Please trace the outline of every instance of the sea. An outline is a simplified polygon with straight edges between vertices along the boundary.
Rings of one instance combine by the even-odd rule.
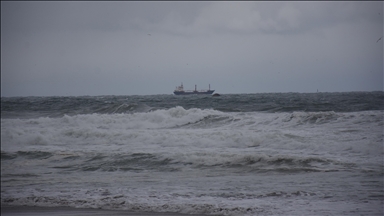
[[[383,131],[384,113],[384,91],[370,92],[266,93],[244,94],[223,94],[218,97],[207,95],[189,95],[185,96],[167,95],[95,96],[61,97],[1,97],[1,204],[11,206],[69,207],[137,212],[170,212],[188,214],[217,215],[384,215]]]

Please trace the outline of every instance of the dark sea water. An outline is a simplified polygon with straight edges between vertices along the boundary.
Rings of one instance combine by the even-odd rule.
[[[383,137],[384,92],[347,92],[343,93],[284,93],[230,94],[217,97],[197,95],[187,96],[163,95],[131,96],[36,97],[1,97],[1,203],[9,205],[46,206],[65,206],[81,208],[98,208],[120,210],[166,212],[215,215],[383,215],[384,188]]]

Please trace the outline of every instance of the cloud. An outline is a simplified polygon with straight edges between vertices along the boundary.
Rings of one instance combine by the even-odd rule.
[[[253,8],[253,4],[249,2],[245,2],[244,4],[236,4],[236,2],[225,2],[222,4],[212,3],[212,4],[202,9],[200,13],[197,16],[194,22],[192,27],[197,29],[223,31],[232,31],[244,32],[253,31],[257,28],[261,18],[259,12]]]
[[[325,86],[331,91],[346,89],[375,89],[382,88],[383,57],[382,41],[376,42],[383,34],[383,2],[201,2],[2,2],[1,14],[2,84],[2,95],[41,94],[62,94],[67,91],[71,94],[124,94],[125,90],[132,94],[170,93],[169,86],[173,87],[183,81],[187,85],[207,86],[210,82],[218,91],[232,93],[270,91],[310,91],[313,86]]]
[[[301,33],[315,29],[333,26],[342,23],[348,23],[361,21],[378,22],[382,22],[377,14],[380,10],[380,2],[376,5],[362,2],[240,2],[211,2],[211,3],[200,7],[196,12],[192,22],[183,22],[183,18],[182,13],[171,13],[166,16],[158,23],[160,28],[176,33],[189,35],[193,34],[197,35],[210,33],[243,34],[241,33],[262,34],[278,34]]]
[[[189,35],[200,35],[210,33],[232,33],[239,34],[243,33],[262,34],[281,34],[293,32],[301,32],[313,29],[336,25],[342,22],[354,22],[363,20],[377,22],[383,22],[377,14],[382,11],[380,2],[375,3],[357,2],[196,2],[95,2],[91,4],[87,2],[18,2],[12,3],[4,2],[8,9],[2,11],[5,17],[9,17],[10,22],[5,22],[6,28],[15,31],[33,32],[48,31],[103,31],[107,32],[124,31],[135,29],[142,31],[157,31],[170,34]]]

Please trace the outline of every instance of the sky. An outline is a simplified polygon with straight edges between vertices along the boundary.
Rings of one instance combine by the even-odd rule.
[[[229,94],[248,93],[293,92],[307,93],[318,92],[383,91],[383,1],[297,2],[284,1],[278,2],[248,1],[244,2],[218,1],[143,1],[89,2],[65,1],[61,2],[45,1],[1,1],[1,97],[24,96],[72,96],[173,94],[175,87],[183,83],[185,89],[208,89],[208,84],[216,93]]]

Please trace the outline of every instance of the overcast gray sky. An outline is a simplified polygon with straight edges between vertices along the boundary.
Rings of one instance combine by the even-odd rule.
[[[383,38],[379,40],[383,35],[383,2],[259,2],[191,2],[21,2],[1,1],[1,96],[51,96],[171,94],[182,81],[186,89],[193,89],[196,83],[198,89],[208,89],[208,84],[219,93],[307,92],[317,92],[370,91],[383,90]]]

